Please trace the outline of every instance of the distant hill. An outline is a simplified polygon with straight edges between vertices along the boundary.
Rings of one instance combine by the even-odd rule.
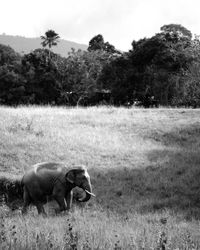
[[[25,54],[30,52],[38,48],[42,48],[41,41],[41,39],[39,38],[28,38],[20,36],[14,36],[2,34],[1,36],[0,34],[0,44],[8,45],[14,49],[17,52],[21,54]],[[73,48],[76,50],[80,49],[85,50],[87,50],[87,45],[76,43],[71,41],[63,40],[65,39],[60,39],[58,45],[53,48],[52,50],[56,53],[60,54],[62,56],[66,57],[68,56],[68,52],[72,50],[70,49]]]

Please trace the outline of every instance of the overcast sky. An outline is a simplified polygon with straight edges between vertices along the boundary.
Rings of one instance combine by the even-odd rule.
[[[200,0],[0,0],[1,13],[0,16],[0,34],[5,33],[9,35],[20,35],[28,37],[38,37],[43,34],[49,29],[53,29],[64,39],[80,43],[88,44],[89,40],[97,34],[103,34],[104,40],[111,43],[118,49],[126,51],[131,48],[131,41],[146,37],[150,37],[159,32],[161,25],[173,23],[180,24],[187,28],[194,34],[200,34]]]

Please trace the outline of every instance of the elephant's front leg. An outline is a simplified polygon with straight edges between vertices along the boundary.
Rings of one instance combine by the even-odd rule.
[[[67,210],[67,207],[65,203],[64,195],[55,195],[55,197],[54,195],[55,199],[57,202],[59,206],[60,210],[60,212],[63,211]]]
[[[63,189],[62,189],[58,186],[57,188],[56,186],[54,187],[53,196],[54,198],[57,202],[59,206],[60,210],[60,212],[66,210],[67,208],[66,203],[65,205],[65,201],[64,197],[65,199],[65,194]]]
[[[66,194],[65,197],[67,205],[67,210],[70,210],[71,206],[72,206],[73,192],[72,190]]]

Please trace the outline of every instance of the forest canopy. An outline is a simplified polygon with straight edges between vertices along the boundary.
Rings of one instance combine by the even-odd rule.
[[[41,38],[42,47],[22,56],[15,52],[11,47],[0,44],[0,104],[8,105],[33,104],[70,105],[82,105],[86,106],[91,105],[107,104],[112,105],[130,105],[134,104],[136,100],[145,106],[149,100],[154,100],[161,105],[200,107],[200,41],[198,36],[193,37],[191,32],[181,25],[177,24],[169,24],[161,27],[160,32],[149,38],[144,38],[137,41],[132,40],[132,49],[127,52],[122,52],[116,49],[113,45],[106,41],[101,34],[94,36],[89,42],[87,51],[77,50],[76,52],[73,48],[66,58],[52,52],[51,48],[59,43],[59,36],[54,30],[48,30]]]

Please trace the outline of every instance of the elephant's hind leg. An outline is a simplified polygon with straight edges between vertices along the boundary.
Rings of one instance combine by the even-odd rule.
[[[24,189],[23,198],[24,202],[22,210],[22,214],[26,214],[27,213],[27,209],[31,202],[31,200],[30,196],[26,187],[24,187]]]

